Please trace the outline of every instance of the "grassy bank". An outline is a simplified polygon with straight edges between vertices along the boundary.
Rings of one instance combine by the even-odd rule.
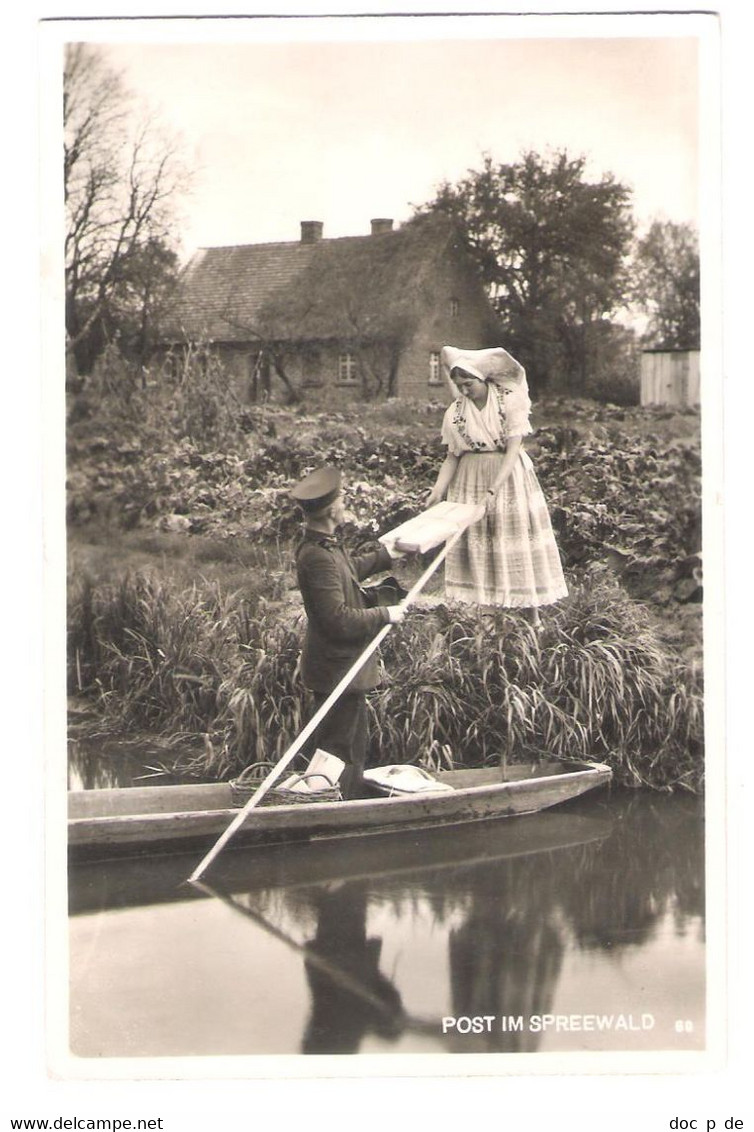
[[[69,690],[95,704],[100,725],[113,731],[158,734],[180,752],[183,771],[207,778],[230,776],[252,761],[279,757],[301,727],[306,709],[296,670],[303,620],[292,568],[292,549],[300,522],[287,494],[294,479],[325,460],[344,468],[354,520],[344,534],[354,548],[418,510],[442,458],[438,437],[442,405],[385,404],[323,414],[271,407],[238,414],[159,415],[140,405],[104,405],[72,415],[69,427]],[[472,765],[549,754],[605,759],[623,783],[698,790],[703,779],[699,528],[700,468],[698,414],[632,409],[560,400],[536,406],[536,439],[527,443],[549,502],[572,596],[546,612],[544,634],[536,637],[521,617],[501,612],[492,617],[443,603],[441,575],[432,581],[418,611],[382,647],[386,679],[371,699],[374,738],[372,760]]]
[[[699,674],[663,643],[645,610],[606,580],[600,585],[579,588],[547,617],[545,631],[537,636],[523,618],[501,612],[492,616],[428,600],[383,644],[384,681],[370,699],[373,727],[372,762],[417,761],[425,765],[476,765],[528,759],[545,752],[560,757],[587,757],[609,761],[619,782],[663,788],[679,786],[698,791],[702,778],[702,704]],[[73,586],[69,613],[72,693],[97,697],[103,716],[114,730],[148,729],[179,748],[203,735],[204,752],[178,760],[184,773],[228,778],[251,762],[279,758],[303,725],[307,706],[296,670],[304,618],[292,601],[270,606],[264,599],[224,593],[215,585],[187,588],[135,574],[110,585],[80,581]]]

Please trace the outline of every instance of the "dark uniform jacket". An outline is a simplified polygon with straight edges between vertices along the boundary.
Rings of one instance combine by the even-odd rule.
[[[368,608],[359,583],[372,574],[386,569],[391,563],[390,553],[384,548],[352,559],[335,537],[308,530],[297,550],[296,559],[298,581],[308,620],[301,660],[301,674],[305,686],[313,691],[330,693],[374,636],[389,620],[385,607]],[[348,687],[352,692],[369,690],[379,684],[379,661],[373,653]]]

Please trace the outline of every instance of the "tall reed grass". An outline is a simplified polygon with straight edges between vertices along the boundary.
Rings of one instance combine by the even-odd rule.
[[[570,599],[547,611],[541,634],[516,614],[440,604],[417,611],[387,637],[382,649],[384,682],[370,697],[373,762],[417,761],[425,765],[482,765],[500,760],[521,761],[542,755],[598,759],[610,763],[619,783],[699,791],[703,777],[702,677],[665,646],[644,608],[608,584],[575,590]],[[296,669],[304,621],[299,608],[221,592],[215,585],[185,587],[135,573],[110,586],[78,578],[71,582],[69,612],[69,682],[71,689],[96,699],[111,728],[151,731],[181,747],[203,742],[204,755],[178,758],[186,772],[209,778],[227,778],[253,761],[278,759],[304,725],[307,707]]]
[[[294,613],[271,615],[263,598],[250,601],[236,593],[224,593],[217,584],[181,588],[150,575],[128,574],[116,583],[95,585],[85,577],[71,585],[68,615],[69,691],[96,698],[105,723],[114,730],[148,731],[178,745],[203,741],[204,749],[201,770],[209,777],[220,777],[247,762],[282,754],[287,732],[301,725],[301,707],[295,677],[300,635]]]
[[[615,585],[577,588],[570,599],[545,613],[544,628],[539,634],[525,620],[504,611],[485,613],[466,607],[437,607],[428,619],[410,619],[401,632],[388,638],[382,652],[390,678],[374,695],[372,705],[374,730],[382,749],[403,751],[407,757],[448,765],[475,765],[545,756],[600,759],[610,764],[623,784],[700,789],[703,776],[703,703],[700,671],[684,662],[664,644],[645,609],[622,594]]]

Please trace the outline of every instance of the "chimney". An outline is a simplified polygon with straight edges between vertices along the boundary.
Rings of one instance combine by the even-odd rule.
[[[301,243],[308,244],[312,244],[317,242],[322,238],[323,228],[323,222],[317,221],[301,221]]]
[[[393,221],[392,219],[382,218],[371,219],[371,235],[377,235],[392,231]]]

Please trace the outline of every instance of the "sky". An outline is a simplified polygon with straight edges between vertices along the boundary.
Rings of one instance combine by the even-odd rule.
[[[697,222],[699,213],[699,20],[676,16],[673,21],[632,20],[578,23],[461,17],[423,22],[409,19],[213,22],[163,40],[162,23],[125,27],[128,39],[113,35],[117,22],[86,36],[101,45],[131,91],[178,143],[193,174],[191,196],[182,204],[184,255],[200,247],[299,239],[300,220],[322,220],[326,237],[367,234],[373,216],[405,221],[416,206],[431,200],[443,179],[453,182],[481,166],[486,152],[498,163],[516,162],[527,149],[546,155],[560,149],[587,159],[587,174],[597,179],[608,172],[633,189],[634,214],[643,226],[655,218]]]

